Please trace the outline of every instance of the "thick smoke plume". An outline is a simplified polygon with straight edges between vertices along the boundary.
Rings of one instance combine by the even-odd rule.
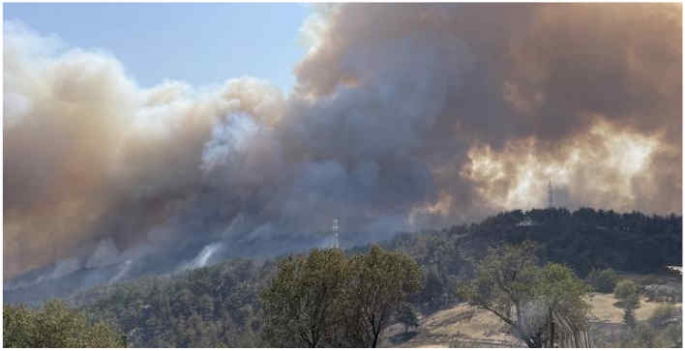
[[[502,209],[545,206],[547,180],[552,179],[558,206],[588,206],[662,213],[681,212],[681,76],[681,5],[558,4],[554,5],[448,4],[393,5],[351,4],[321,8],[302,28],[311,49],[295,69],[298,84],[288,97],[267,82],[252,78],[229,79],[223,86],[199,89],[172,80],[151,88],[139,87],[112,55],[99,51],[67,48],[55,38],[44,37],[14,22],[4,27],[4,273],[6,278],[59,259],[68,270],[127,262],[142,255],[202,238],[230,243],[278,241],[281,236],[322,231],[337,217],[347,232],[366,233],[369,241],[399,230],[473,220]]]

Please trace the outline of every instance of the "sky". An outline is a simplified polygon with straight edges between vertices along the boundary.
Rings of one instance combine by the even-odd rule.
[[[123,65],[131,77],[144,87],[151,87],[165,80],[179,80],[198,86],[221,84],[228,78],[236,78],[247,75],[267,80],[280,88],[286,93],[295,82],[292,69],[305,53],[305,48],[298,44],[299,29],[310,11],[309,6],[300,4],[180,4],[110,4],[6,3],[4,7],[4,19],[21,21],[30,28],[44,35],[54,34],[69,46],[90,49],[101,49],[114,55]],[[152,56],[164,59],[151,61]]]

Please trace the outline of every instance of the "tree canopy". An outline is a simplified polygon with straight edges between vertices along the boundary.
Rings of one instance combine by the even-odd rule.
[[[609,293],[613,292],[617,282],[618,276],[614,270],[610,268],[602,270],[593,269],[586,278],[586,281],[595,288],[596,291],[604,293]]]
[[[124,335],[117,332],[107,324],[100,322],[93,323],[89,322],[85,315],[74,309],[67,307],[65,303],[58,300],[51,300],[38,309],[32,309],[22,305],[17,306],[5,305],[3,309],[3,346],[9,348],[17,348],[21,347],[40,348],[46,347],[55,348],[95,348],[126,347],[126,341]]]
[[[569,268],[559,264],[549,264],[543,267],[539,266],[535,255],[536,245],[531,242],[525,242],[519,245],[503,245],[489,250],[489,254],[476,265],[476,278],[459,289],[460,295],[473,305],[490,311],[511,327],[511,333],[531,347],[553,346],[555,341],[555,325],[560,320],[569,321],[576,326],[581,327],[585,324],[585,315],[588,307],[582,298],[589,290],[586,284],[575,275]]]
[[[382,332],[397,316],[402,303],[421,288],[421,273],[417,263],[404,254],[387,252],[374,245],[368,253],[356,255],[346,260],[338,249],[314,250],[307,256],[292,256],[279,261],[278,273],[270,285],[263,290],[261,297],[266,323],[264,331],[265,339],[274,347],[322,346],[335,347],[377,347]]]
[[[402,303],[408,299],[409,295],[418,292],[421,288],[421,272],[417,263],[409,257],[401,253],[384,251],[380,247],[373,245],[367,255],[357,255],[351,259],[350,280],[347,285],[345,303],[346,321],[355,321],[347,326],[346,333],[354,339],[354,346],[371,347],[378,346],[379,337],[381,333],[390,323],[396,312],[398,312]]]
[[[261,298],[266,320],[264,334],[269,343],[281,347],[316,347],[324,343],[331,343],[341,322],[337,304],[341,298],[346,283],[347,263],[341,250],[335,249],[319,250],[315,249],[307,256],[291,256],[278,262],[278,273],[271,285],[262,291]]]
[[[620,300],[625,299],[629,297],[638,293],[638,288],[634,281],[626,279],[618,282],[614,290],[614,294],[616,298]]]

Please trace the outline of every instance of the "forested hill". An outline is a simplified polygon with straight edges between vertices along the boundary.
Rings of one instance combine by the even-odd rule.
[[[437,259],[438,255],[444,259],[450,256],[478,256],[484,254],[487,247],[501,243],[518,243],[525,240],[531,240],[542,244],[541,260],[568,264],[582,277],[593,268],[613,268],[617,270],[641,273],[658,271],[669,265],[681,266],[682,216],[649,216],[636,212],[624,214],[587,208],[583,208],[573,212],[565,209],[532,210],[525,212],[519,210],[499,214],[476,224],[457,226],[436,231],[400,234],[386,244],[387,248],[406,251],[418,259],[423,257]],[[425,252],[429,247],[441,251],[455,251],[433,253]]]
[[[457,284],[473,276],[473,261],[484,257],[488,247],[506,242],[513,243],[532,240],[541,244],[540,256],[543,261],[566,263],[583,278],[591,268],[612,268],[619,271],[644,273],[661,271],[666,265],[681,265],[682,216],[651,217],[638,213],[624,214],[586,209],[570,212],[564,209],[514,211],[500,214],[477,224],[450,227],[442,230],[398,234],[393,240],[381,244],[387,249],[405,252],[418,261],[424,273],[424,288],[412,301],[416,307],[425,310],[439,309],[457,301],[455,290]],[[216,265],[170,276],[144,278],[132,282],[100,287],[73,296],[69,301],[85,310],[92,318],[109,320],[126,334],[130,346],[149,346],[205,347],[216,346],[244,347],[265,346],[260,337],[263,319],[258,297],[260,291],[274,275],[276,266],[273,260],[263,263],[247,260],[231,260]],[[347,254],[366,251],[368,247],[358,247],[347,250]]]
[[[127,342],[130,347],[266,347],[259,335],[262,329],[263,316],[259,301],[259,293],[276,272],[276,266],[273,261],[262,264],[249,260],[235,259],[212,266],[185,272],[172,276],[149,277],[111,286],[102,286],[77,294],[70,299],[70,303],[80,307],[92,319],[107,322],[126,334]]]

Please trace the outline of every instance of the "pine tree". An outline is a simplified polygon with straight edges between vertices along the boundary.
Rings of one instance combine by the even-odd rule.
[[[636,319],[635,320],[634,312],[639,306],[639,293],[632,293],[625,298],[622,302],[624,307],[624,315],[623,319],[625,324],[629,326],[632,330],[637,326]]]

